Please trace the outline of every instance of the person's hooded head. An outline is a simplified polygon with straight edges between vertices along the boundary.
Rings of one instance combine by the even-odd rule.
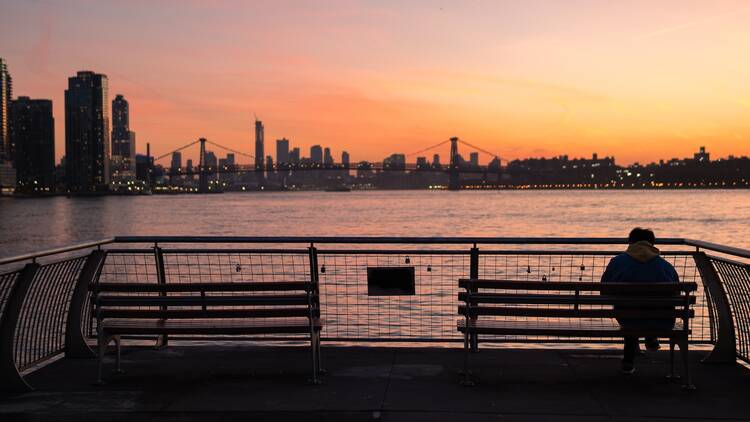
[[[628,238],[629,245],[626,253],[638,262],[645,263],[659,255],[659,250],[654,245],[656,241],[653,230],[637,227],[630,231]]]

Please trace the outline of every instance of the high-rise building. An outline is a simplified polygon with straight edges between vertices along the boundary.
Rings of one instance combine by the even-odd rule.
[[[13,154],[10,137],[10,111],[12,95],[12,79],[7,67],[7,63],[0,57],[0,162],[6,159],[10,160]]]
[[[313,145],[310,150],[310,157],[312,162],[316,164],[322,164],[323,160],[323,151],[320,145]]]
[[[350,156],[348,152],[347,151],[343,151],[341,157],[341,163],[346,167],[348,167],[350,163]]]
[[[330,148],[326,147],[324,150],[323,163],[327,166],[333,165],[334,161],[331,152]]]
[[[416,168],[419,169],[424,169],[428,167],[427,164],[427,158],[422,156],[418,156],[416,160]]]
[[[276,159],[277,165],[290,164],[289,153],[289,140],[285,138],[276,140]]]
[[[68,81],[68,88],[65,92],[66,176],[69,191],[77,193],[104,191],[108,188],[110,173],[109,169],[110,149],[110,130],[107,76],[89,71],[79,71],[76,76],[70,77]]]
[[[296,147],[290,151],[289,156],[289,162],[292,164],[298,164],[300,161],[300,155],[301,153],[300,148]]]
[[[434,154],[433,157],[432,166],[435,168],[439,168],[441,167],[440,160],[440,155],[438,154]]]
[[[263,172],[264,166],[264,159],[265,155],[264,150],[264,127],[262,122],[256,119],[255,124],[255,168],[256,172]]]
[[[112,102],[112,127],[111,170],[114,181],[122,181],[135,179],[135,164],[134,159],[136,146],[135,137],[135,133],[130,130],[129,121],[129,102],[121,95],[117,95]]]
[[[480,166],[479,165],[479,156],[478,152],[471,152],[470,155],[470,162],[471,166],[476,167]]]
[[[273,164],[273,160],[271,156],[270,155],[266,157],[266,168],[269,173],[273,172],[274,167]]]
[[[20,97],[12,102],[11,107],[10,139],[14,147],[15,155],[14,159],[17,175],[17,191],[32,193],[39,193],[50,192],[54,190],[54,174],[55,170],[54,153],[54,123],[52,105],[52,101],[44,99],[31,99],[27,97]]]
[[[172,153],[171,162],[170,168],[172,172],[175,172],[179,170],[182,166],[182,156],[181,152],[177,151],[176,151]]]

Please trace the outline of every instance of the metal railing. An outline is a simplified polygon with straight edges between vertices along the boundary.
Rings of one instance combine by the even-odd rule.
[[[230,281],[319,281],[322,318],[324,322],[323,341],[369,344],[379,342],[416,343],[449,343],[463,341],[456,329],[458,279],[469,277],[547,281],[598,281],[610,258],[622,251],[626,238],[499,238],[477,237],[451,238],[395,237],[192,237],[120,237],[1,260],[0,267],[16,266],[0,275],[0,337],[4,348],[0,352],[0,373],[17,373],[61,353],[81,357],[91,355],[85,340],[94,332],[86,288],[93,280],[122,282],[163,283]],[[714,345],[710,361],[750,360],[750,251],[693,240],[674,238],[660,240],[664,258],[673,264],[682,280],[699,282],[691,342]],[[415,295],[405,296],[368,296],[367,269],[373,267],[404,267],[414,267]],[[538,338],[502,338],[516,342],[589,342],[584,339]],[[172,337],[176,339],[222,340],[218,337]],[[482,335],[481,343],[500,339]],[[622,339],[603,340],[616,343]]]

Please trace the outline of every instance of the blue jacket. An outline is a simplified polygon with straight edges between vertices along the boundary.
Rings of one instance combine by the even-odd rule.
[[[618,255],[611,259],[600,281],[606,283],[630,282],[634,283],[641,282],[671,282],[675,283],[679,282],[679,277],[673,266],[659,255],[659,250],[647,242],[636,242],[628,247],[626,253]],[[629,325],[634,324],[652,326],[656,328],[670,328],[674,323],[674,319],[656,320],[619,320],[621,325]]]

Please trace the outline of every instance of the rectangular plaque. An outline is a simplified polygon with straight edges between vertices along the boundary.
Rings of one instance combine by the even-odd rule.
[[[415,267],[367,267],[368,285],[368,296],[394,296],[415,295]]]

